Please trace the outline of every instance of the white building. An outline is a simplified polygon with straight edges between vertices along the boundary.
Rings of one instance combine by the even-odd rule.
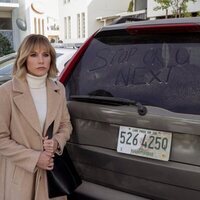
[[[146,15],[147,19],[165,18],[165,10],[154,11],[154,9],[157,5],[154,0],[134,0],[134,5],[133,12],[127,12],[128,7],[131,0],[0,0],[0,32],[10,40],[15,50],[16,50],[25,36],[31,33],[38,33],[43,34],[51,40],[57,41],[61,40],[65,43],[82,43],[99,28],[112,22],[113,20],[122,16],[129,16]],[[190,2],[188,5],[188,11],[194,13],[200,12],[200,0],[194,3]],[[169,15],[171,14],[171,10],[169,10]]]
[[[126,11],[112,15],[110,15],[102,17],[102,16],[95,19],[103,21],[105,26],[111,22],[115,23],[114,22],[114,20],[121,18],[125,19],[120,21],[129,21],[130,17],[132,20],[147,19],[147,0],[133,0],[133,11],[131,12]]]
[[[59,0],[60,27],[60,39],[67,43],[80,43],[84,42],[87,38],[97,30],[104,25],[103,17],[117,14],[122,12],[127,11],[130,0],[83,0]],[[99,18],[102,17],[102,20]]]
[[[58,7],[58,0],[28,0],[0,0],[0,33],[3,33],[12,43],[15,50],[16,50],[23,39],[27,35],[31,33],[42,34],[48,37],[51,41],[53,38],[56,42],[59,38],[59,30]],[[1,24],[6,24],[5,26],[1,26]]]
[[[15,1],[10,1],[0,0],[0,33],[8,38],[11,42],[14,47],[13,36],[13,24],[15,21],[13,17],[13,14],[14,10],[19,8],[19,4],[17,0]]]
[[[89,36],[101,27],[110,23],[117,18],[124,16],[130,16],[135,17],[133,16],[143,15],[143,19],[150,19],[165,18],[165,10],[161,10],[155,11],[154,9],[157,5],[154,0],[134,0],[134,5],[133,12],[126,12],[129,6],[130,0],[95,0],[84,0],[84,4],[82,0],[59,0],[60,26],[61,30],[60,34],[60,38],[66,43],[81,43],[85,41]],[[200,11],[200,0],[196,0],[198,1],[194,3],[190,2],[186,5],[188,5],[188,12],[195,14]],[[172,10],[169,9],[168,14],[172,16]]]

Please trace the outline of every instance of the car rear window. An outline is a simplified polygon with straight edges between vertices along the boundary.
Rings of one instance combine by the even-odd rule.
[[[156,33],[152,34],[144,33],[132,34],[125,31],[111,31],[104,34],[98,34],[92,41],[84,54],[81,58],[74,70],[67,84],[68,95],[108,95],[116,97],[124,98],[137,101],[145,105],[163,108],[173,112],[181,113],[200,114],[200,40],[199,33]]]

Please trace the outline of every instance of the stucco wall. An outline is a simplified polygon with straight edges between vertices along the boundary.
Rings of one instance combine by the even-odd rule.
[[[88,35],[91,35],[95,31],[101,27],[103,26],[103,22],[97,21],[96,18],[99,17],[103,17],[111,15],[114,15],[119,13],[126,12],[128,8],[130,0],[122,0],[124,1],[118,0],[100,0],[102,1],[97,0],[93,0],[89,6],[88,9],[88,24],[90,25],[88,31]]]
[[[84,4],[83,5],[83,0],[72,0],[68,3],[64,5],[63,1],[59,1],[60,17],[60,22],[61,32],[60,30],[61,40],[62,38],[64,42],[82,42],[84,41],[93,33],[100,27],[103,25],[103,22],[97,21],[96,18],[98,17],[116,14],[118,13],[127,11],[130,0],[84,0]],[[85,27],[86,33],[86,37],[84,38],[77,38],[77,14],[79,13],[85,13],[85,18],[86,22]],[[67,40],[64,39],[64,17],[68,17],[66,16],[71,16],[71,39]]]

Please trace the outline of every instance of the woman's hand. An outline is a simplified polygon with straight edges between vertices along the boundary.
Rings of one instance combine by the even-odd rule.
[[[54,158],[53,160],[54,154],[46,151],[45,151],[41,152],[41,153],[38,160],[37,165],[39,168],[47,170],[52,170],[54,166]]]
[[[53,155],[56,151],[58,147],[58,143],[56,139],[48,139],[48,137],[45,137],[44,139],[43,146],[44,150],[50,153],[53,153]]]
[[[48,137],[45,137],[43,141],[43,147],[44,151],[40,154],[40,156],[38,160],[37,166],[40,168],[47,170],[52,170],[54,166],[54,159],[53,161],[54,154],[58,147],[58,143],[57,140],[53,139],[48,139]]]

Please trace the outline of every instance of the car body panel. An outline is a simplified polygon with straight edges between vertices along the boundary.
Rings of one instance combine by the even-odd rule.
[[[190,196],[193,199],[198,199],[200,194],[200,186],[199,182],[200,178],[199,168],[200,164],[199,154],[200,150],[200,141],[199,134],[200,118],[197,116],[190,116],[195,119],[180,118],[180,114],[175,114],[168,111],[149,108],[146,116],[138,116],[136,108],[132,107],[123,108],[121,107],[113,107],[91,104],[70,101],[68,105],[70,110],[74,130],[68,148],[75,161],[77,167],[85,180],[86,180],[123,191],[125,190],[133,194],[136,194],[152,198],[151,194],[154,194],[153,198],[159,198],[159,194],[162,193],[164,199],[188,199]],[[143,158],[130,155],[120,154],[116,152],[119,127],[120,125],[131,126],[136,127],[143,127],[155,130],[170,130],[173,134],[172,145],[172,149],[170,157],[170,162],[156,161],[152,159]],[[179,128],[182,132],[176,133]],[[158,192],[156,188],[160,187]],[[170,113],[173,117],[169,117]],[[173,187],[171,184],[173,181]],[[157,195],[155,191],[159,193]]]
[[[187,18],[188,17],[184,18],[175,18],[156,20],[152,20],[136,21],[131,24],[131,23],[118,24],[114,25],[106,26],[102,27],[99,31],[116,30],[125,29],[131,26],[131,25],[135,27],[140,26],[154,26],[154,27],[158,25],[166,25],[170,27],[171,26],[179,24],[200,24],[199,17]],[[186,29],[185,31],[187,31]]]
[[[155,163],[150,164],[145,162],[143,163],[141,159],[135,161],[135,157],[133,160],[126,158],[126,156],[119,156],[116,152],[116,155],[108,151],[97,148],[87,148],[86,146],[82,147],[69,144],[69,151],[74,159],[77,168],[82,176],[84,180],[110,188],[117,190],[126,192],[135,196],[135,195],[149,199],[181,199],[186,200],[190,199],[199,200],[199,191],[187,186],[189,185],[193,188],[193,185],[187,184],[184,184],[188,182],[190,183],[194,182],[199,181],[199,176],[197,177],[195,176],[199,174],[198,168],[192,167],[187,170],[186,165],[182,165],[178,166],[174,163],[170,164],[174,166],[170,169],[168,166],[158,165],[157,168]],[[179,179],[180,180],[174,183],[177,185],[172,185],[171,183],[167,184],[166,180],[172,179]],[[149,172],[159,174],[158,180],[152,179]],[[174,169],[175,165],[178,168]],[[198,171],[195,173],[192,171]]]
[[[68,198],[70,200],[76,199],[87,200],[109,200],[113,199],[118,200],[147,200],[147,198],[140,197],[135,195],[133,195],[117,190],[112,189],[101,185],[92,183],[84,180],[82,184],[73,195]]]

